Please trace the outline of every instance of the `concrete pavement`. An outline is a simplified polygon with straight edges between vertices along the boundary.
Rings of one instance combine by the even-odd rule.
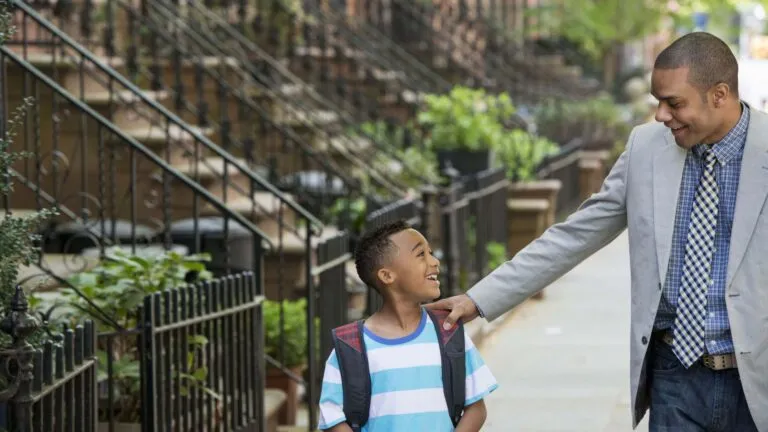
[[[627,237],[625,233],[546,289],[544,300],[531,300],[517,308],[497,330],[484,338],[481,349],[485,360],[500,383],[499,389],[487,398],[488,418],[484,431],[495,432],[618,432],[631,431],[628,360],[629,348],[630,281]],[[647,432],[647,417],[637,430]]]

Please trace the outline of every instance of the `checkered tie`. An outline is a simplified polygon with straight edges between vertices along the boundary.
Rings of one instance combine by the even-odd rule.
[[[714,171],[716,160],[714,153],[709,148],[705,154],[705,167],[696,194],[685,250],[683,273],[678,301],[677,311],[673,329],[674,351],[677,357],[686,368],[695,362],[705,351],[704,337],[708,287],[711,282],[711,271],[718,211],[718,186],[716,182]]]

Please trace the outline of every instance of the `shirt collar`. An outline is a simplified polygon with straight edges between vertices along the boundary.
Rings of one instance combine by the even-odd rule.
[[[693,148],[694,154],[698,157],[703,157],[707,148],[711,148],[715,155],[720,165],[724,165],[740,154],[743,149],[745,144],[750,115],[749,108],[746,104],[741,103],[742,109],[742,113],[738,122],[726,135],[722,140],[710,146],[704,145],[698,145]]]

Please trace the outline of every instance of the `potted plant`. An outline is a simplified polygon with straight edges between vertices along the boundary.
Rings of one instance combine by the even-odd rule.
[[[265,300],[262,305],[265,339],[265,354],[278,362],[293,375],[302,376],[308,364],[307,341],[306,299],[300,299],[293,301],[285,300],[281,302]],[[281,369],[269,364],[266,373],[266,383],[268,388],[281,389],[286,395],[286,403],[279,412],[279,424],[292,425],[296,423],[296,414],[299,402],[298,393],[298,383]]]
[[[508,95],[504,93],[497,96],[487,95],[483,89],[472,89],[458,86],[453,88],[449,94],[445,95],[432,94],[425,97],[425,106],[417,115],[417,123],[425,132],[425,147],[436,152],[440,172],[444,172],[449,165],[458,171],[460,175],[474,174],[490,168],[494,147],[506,132],[504,123],[516,112]]]

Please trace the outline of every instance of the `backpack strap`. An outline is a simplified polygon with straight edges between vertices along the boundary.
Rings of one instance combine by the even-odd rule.
[[[454,425],[457,426],[463,414],[466,388],[465,339],[463,324],[461,320],[449,330],[444,330],[443,325],[450,312],[441,310],[427,310],[437,332],[441,355],[443,382],[443,387],[449,414]]]
[[[332,332],[335,351],[338,361],[342,384],[343,396],[343,408],[346,420],[354,432],[359,432],[367,422],[370,408],[371,391],[371,384],[368,361],[363,335],[363,321],[361,320],[336,328]]]

